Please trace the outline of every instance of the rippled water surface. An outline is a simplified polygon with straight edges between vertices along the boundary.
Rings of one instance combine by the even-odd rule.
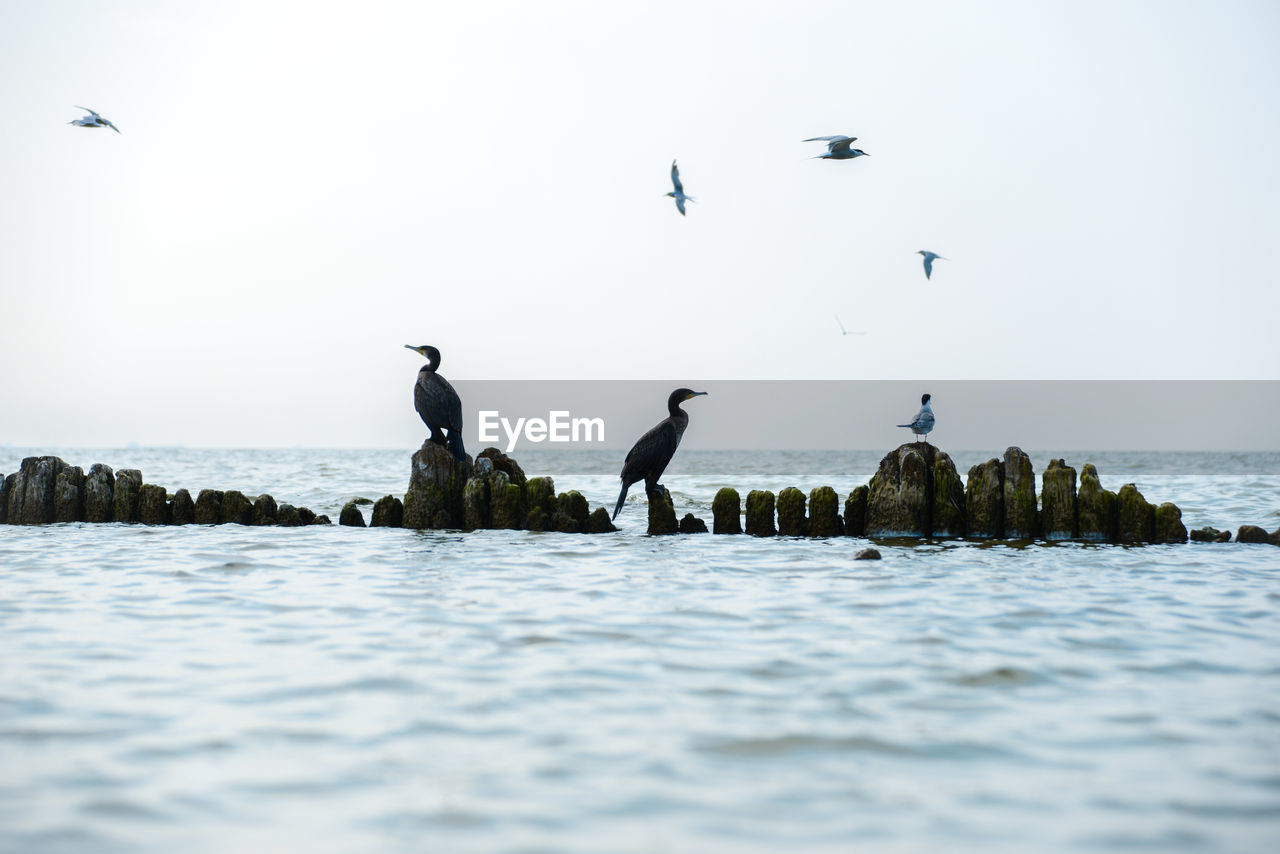
[[[385,529],[95,526],[0,527],[0,852],[457,851],[547,852],[1000,851],[1273,851],[1280,838],[1280,548],[1239,544],[1126,547],[881,543],[882,562],[851,560],[866,541],[644,536],[643,495],[625,507],[620,534],[437,533]],[[408,466],[405,452],[119,450],[41,451],[78,463],[141,468],[149,483],[259,491],[333,515],[347,499],[403,492]],[[1071,464],[1095,461],[1109,489],[1134,480],[1149,500],[1178,502],[1189,525],[1280,527],[1280,483],[1275,456],[1066,454]],[[679,509],[707,516],[715,489],[831,485],[844,493],[873,473],[879,454],[681,452],[666,480]],[[519,454],[530,474],[548,474],[602,506],[616,496],[617,454]],[[0,471],[13,471],[29,450],[0,448]],[[953,454],[962,470],[991,454]]]

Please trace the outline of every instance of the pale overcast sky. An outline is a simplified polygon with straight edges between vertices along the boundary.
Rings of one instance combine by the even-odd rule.
[[[11,2],[0,4],[0,175],[0,443],[96,446],[113,444],[415,446],[423,436],[409,394],[420,360],[401,345],[433,343],[445,353],[441,373],[460,380],[664,378],[686,383],[736,379],[1280,379],[1279,292],[1272,253],[1279,232],[1280,5],[1272,2],[1195,2],[461,3]],[[871,156],[847,162],[812,160],[823,148],[804,137],[850,133]],[[682,219],[666,194],[673,157],[695,202]],[[98,110],[123,132],[72,127],[77,104]],[[925,281],[918,248],[948,256]],[[832,313],[870,335],[840,337]]]

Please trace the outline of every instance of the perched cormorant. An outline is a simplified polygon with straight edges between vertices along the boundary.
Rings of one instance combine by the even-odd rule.
[[[664,195],[674,198],[679,212],[682,216],[686,216],[685,201],[695,201],[694,197],[685,195],[683,186],[679,176],[679,171],[675,160],[673,160],[671,171],[671,179],[675,190]]]
[[[933,429],[935,422],[935,417],[930,405],[931,395],[926,393],[921,398],[921,408],[910,423],[896,426],[911,429],[916,436],[925,436]]]
[[[923,264],[927,279],[931,278],[932,267],[935,260],[949,260],[933,252],[924,250],[919,250],[916,254],[922,255],[924,259]]]
[[[687,388],[679,388],[672,392],[668,400],[669,416],[647,432],[637,441],[626,457],[621,474],[622,488],[613,515],[615,520],[622,507],[630,486],[644,480],[648,496],[666,493],[658,481],[675,453],[689,420],[688,414],[679,407],[681,403],[693,397],[707,394],[707,392],[695,392]]]
[[[436,347],[427,345],[403,345],[428,359],[428,363],[420,369],[414,389],[414,405],[419,415],[431,431],[430,441],[447,446],[458,461],[465,460],[466,456],[462,436],[463,419],[461,402],[458,394],[447,380],[437,373],[441,358],[440,352]],[[448,430],[447,444],[443,431]]]

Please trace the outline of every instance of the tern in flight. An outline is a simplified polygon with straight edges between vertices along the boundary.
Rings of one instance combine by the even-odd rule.
[[[866,331],[847,330],[843,325],[838,316],[839,315],[835,315],[835,319],[836,319],[842,334],[842,336],[853,335],[866,335]]]
[[[828,145],[828,151],[824,154],[816,156],[812,159],[834,159],[838,160],[851,159],[861,156],[870,156],[860,149],[853,149],[849,146],[858,138],[839,135],[810,138],[802,141],[825,141]]]
[[[685,201],[696,201],[693,197],[686,195],[680,179],[678,167],[675,160],[673,160],[671,171],[671,179],[675,190],[664,195],[674,198],[679,212],[683,216],[686,214]]]
[[[927,279],[931,278],[933,262],[936,260],[948,260],[948,259],[933,252],[924,250],[918,250],[916,254],[922,255],[924,259],[923,264]]]
[[[91,127],[96,128],[109,127],[119,133],[119,129],[109,120],[103,117],[95,111],[81,106],[76,106],[76,109],[84,110],[89,114],[79,119],[70,121],[69,124],[84,127]]]

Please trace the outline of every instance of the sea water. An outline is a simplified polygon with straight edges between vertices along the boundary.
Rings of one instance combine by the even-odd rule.
[[[0,526],[0,852],[555,852],[1274,851],[1280,833],[1280,547],[1234,544],[1127,546],[880,542],[883,561],[852,560],[867,541],[698,536],[646,537],[643,489],[628,500],[615,535],[378,529],[102,525]],[[140,468],[151,484],[262,492],[334,517],[348,499],[405,492],[408,451],[61,450],[0,448],[0,472],[14,472],[23,456],[54,452],[73,464]],[[1188,527],[1280,526],[1280,459],[1277,455],[1057,453],[1076,467],[1093,460],[1107,489],[1134,481],[1150,502],[1175,501]],[[715,490],[833,486],[843,495],[873,474],[879,453],[680,451],[665,478],[678,510],[709,518]],[[612,509],[620,452],[516,452],[526,469]],[[962,473],[991,452],[952,453]],[[1031,455],[1042,472],[1050,454]]]

